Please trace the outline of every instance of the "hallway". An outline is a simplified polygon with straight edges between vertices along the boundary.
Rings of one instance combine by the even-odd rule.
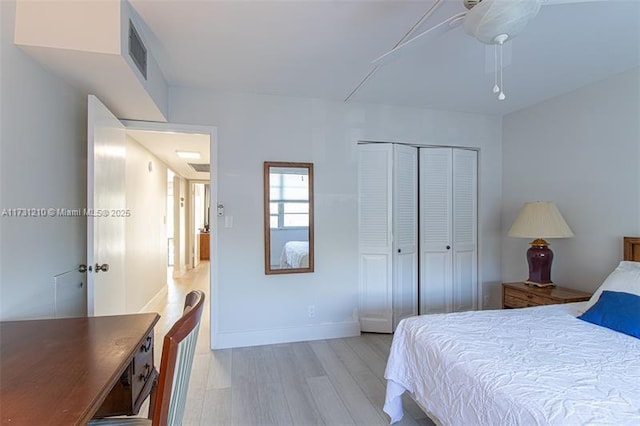
[[[167,294],[165,298],[154,305],[150,305],[149,311],[157,312],[161,316],[154,330],[155,338],[155,355],[156,366],[159,366],[162,348],[162,340],[165,334],[182,314],[185,296],[191,290],[202,290],[206,296],[205,304],[202,316],[198,338],[197,347],[197,354],[210,352],[210,288],[209,280],[210,270],[210,261],[202,261],[196,268],[188,270],[181,278],[172,278],[170,272],[168,275],[168,283]]]

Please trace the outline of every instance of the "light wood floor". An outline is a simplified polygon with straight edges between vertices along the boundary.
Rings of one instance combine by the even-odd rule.
[[[382,411],[386,382],[383,377],[392,335],[366,334],[358,337],[220,350],[209,350],[209,311],[207,303],[203,316],[189,389],[184,425],[233,425],[237,426],[268,425],[388,425],[389,419]],[[204,262],[192,271],[170,283],[166,303],[155,307],[162,317],[156,328],[156,362],[159,366],[162,336],[180,315],[185,294],[192,289],[202,289],[209,296],[209,262]],[[410,398],[405,398],[405,417],[398,425],[434,425]]]

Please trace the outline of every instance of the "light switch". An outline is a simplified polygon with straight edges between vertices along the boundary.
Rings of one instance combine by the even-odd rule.
[[[226,216],[225,219],[225,228],[232,228],[233,226],[233,216]]]

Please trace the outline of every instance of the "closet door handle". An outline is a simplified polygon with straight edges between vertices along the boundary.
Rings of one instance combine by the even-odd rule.
[[[451,248],[448,244],[446,247],[447,250],[450,250]]]

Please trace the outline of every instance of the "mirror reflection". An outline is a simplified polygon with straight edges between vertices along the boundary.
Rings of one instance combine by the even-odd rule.
[[[313,248],[313,164],[309,163],[271,162],[265,162],[264,166],[265,226],[265,274],[305,272],[312,272],[314,267]]]

